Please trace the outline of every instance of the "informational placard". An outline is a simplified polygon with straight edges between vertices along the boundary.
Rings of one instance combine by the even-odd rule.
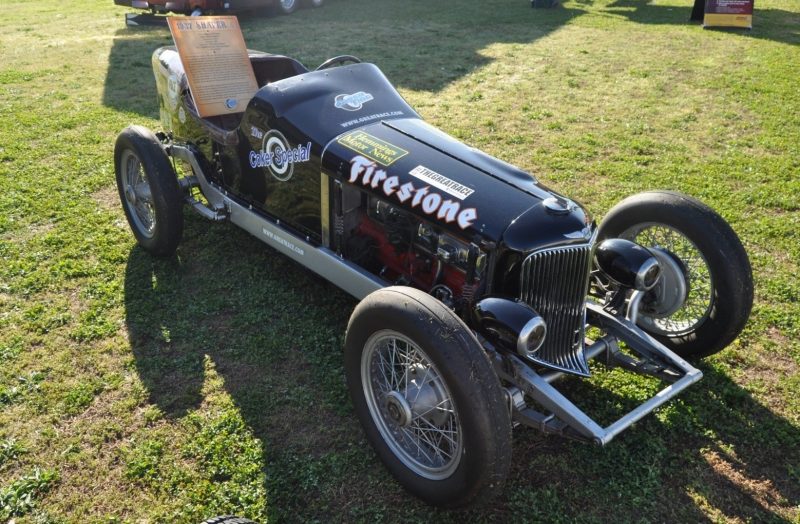
[[[705,13],[703,23],[703,27],[730,27],[751,29],[754,4],[754,0],[706,0]]]
[[[257,84],[237,18],[233,16],[169,17],[168,21],[171,33],[184,67],[193,99],[199,115],[205,117],[241,112],[259,88]]]

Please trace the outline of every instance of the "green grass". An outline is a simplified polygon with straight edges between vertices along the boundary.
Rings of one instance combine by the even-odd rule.
[[[624,195],[651,188],[679,189],[705,200],[730,221],[749,251],[756,281],[756,304],[748,328],[732,346],[701,364],[704,380],[602,449],[522,430],[514,431],[514,466],[505,493],[489,507],[462,514],[432,510],[406,494],[389,476],[366,442],[347,397],[340,358],[342,337],[354,300],[228,224],[211,224],[187,212],[185,239],[174,259],[154,260],[135,246],[115,193],[112,159],[114,138],[128,123],[159,127],[150,53],[171,40],[167,29],[125,29],[122,10],[109,0],[3,2],[0,60],[0,522],[194,522],[216,514],[235,513],[262,521],[515,521],[800,522],[800,285],[797,279],[800,248],[800,8],[795,0],[758,1],[752,32],[705,31],[688,23],[689,0],[575,0],[553,10],[532,10],[526,0],[331,0],[324,8],[283,18],[246,18],[242,24],[248,47],[291,55],[312,66],[335,54],[354,54],[379,65],[424,118],[466,142],[536,174],[545,183],[580,200],[599,217]],[[581,405],[605,421],[654,390],[651,380],[600,370],[590,382],[568,384]]]

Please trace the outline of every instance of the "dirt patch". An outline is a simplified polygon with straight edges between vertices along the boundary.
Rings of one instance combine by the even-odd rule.
[[[15,244],[21,245],[26,243],[38,236],[44,235],[52,231],[56,228],[56,221],[48,221],[35,224],[32,224],[22,229],[11,230],[7,233],[0,235],[0,239],[12,241]]]
[[[203,325],[214,331],[219,331],[223,332],[230,329],[236,314],[236,312],[231,310],[220,310],[212,316],[206,317],[203,321]]]
[[[764,349],[748,370],[747,375],[748,381],[757,380],[762,380],[767,383],[774,383],[782,379],[796,375],[800,372],[800,366],[795,359],[788,355],[777,352],[773,349]],[[777,343],[779,347],[788,347],[789,341],[782,333],[773,327],[767,330],[769,339]]]
[[[93,193],[92,198],[103,208],[109,210],[117,210],[120,206],[119,195],[116,186],[107,186]]]
[[[772,326],[767,329],[768,338],[777,343],[778,345],[788,347],[789,342],[789,338],[782,333],[778,328]]]

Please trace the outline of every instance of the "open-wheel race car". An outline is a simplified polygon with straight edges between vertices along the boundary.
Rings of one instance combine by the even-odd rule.
[[[733,230],[718,214],[696,199],[671,191],[646,192],[623,200],[597,225],[579,204],[543,186],[532,175],[467,146],[424,122],[376,67],[350,56],[333,57],[311,72],[291,57],[248,52],[260,88],[242,113],[200,119],[177,51],[167,46],[154,51],[153,59],[163,131],[156,133],[135,125],[120,133],[115,148],[116,176],[123,207],[138,243],[155,256],[173,255],[181,238],[186,205],[212,221],[230,221],[359,299],[346,330],[344,357],[347,385],[366,436],[386,466],[406,489],[429,503],[453,507],[486,500],[501,490],[511,462],[511,427],[519,425],[602,445],[701,378],[701,372],[685,360],[713,354],[730,344],[742,330],[751,310],[753,287],[748,256]],[[562,376],[590,377],[589,360],[662,379],[665,388],[609,426],[601,426],[555,387]]]

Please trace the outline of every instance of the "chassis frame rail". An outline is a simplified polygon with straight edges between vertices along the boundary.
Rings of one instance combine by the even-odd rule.
[[[538,373],[519,357],[513,354],[496,355],[495,362],[499,375],[519,389],[508,394],[514,421],[549,433],[554,433],[585,441],[605,445],[620,433],[659,407],[702,378],[702,372],[668,349],[629,320],[618,318],[603,310],[601,306],[588,301],[587,306],[587,324],[603,329],[608,334],[586,348],[587,359],[605,354],[605,365],[622,367],[638,373],[654,376],[670,383],[651,398],[638,406],[607,427],[602,427],[550,383],[564,375],[558,372],[543,374]],[[520,392],[528,396],[546,410],[549,414],[539,412],[527,406]],[[644,358],[637,360],[620,351],[617,345],[618,340],[625,342],[629,349]]]

